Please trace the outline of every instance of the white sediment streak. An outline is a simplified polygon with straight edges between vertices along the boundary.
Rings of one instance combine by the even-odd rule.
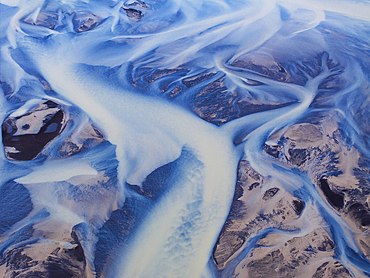
[[[156,202],[132,235],[118,257],[115,269],[107,271],[109,277],[139,278],[156,277],[196,278],[212,274],[207,267],[215,243],[228,215],[234,192],[239,159],[244,155],[254,170],[265,176],[272,176],[290,191],[306,188],[309,196],[319,201],[309,201],[320,208],[332,226],[343,228],[343,237],[338,239],[338,248],[344,253],[345,245],[357,250],[346,225],[320,197],[312,185],[294,174],[287,165],[284,171],[277,168],[282,163],[267,156],[263,151],[263,145],[271,134],[297,122],[308,113],[323,81],[339,74],[342,69],[327,65],[332,62],[326,52],[330,41],[320,37],[311,42],[321,23],[326,21],[327,11],[367,18],[365,12],[359,9],[366,4],[355,4],[353,10],[347,10],[348,4],[340,0],[338,7],[327,0],[316,7],[306,1],[229,1],[158,1],[136,2],[135,7],[142,10],[143,19],[127,19],[120,0],[111,5],[94,2],[64,1],[56,3],[55,28],[48,25],[55,18],[44,16],[44,27],[23,22],[26,17],[35,21],[42,12],[44,2],[17,1],[19,8],[7,26],[0,24],[8,36],[2,46],[2,60],[14,74],[3,74],[11,81],[15,94],[26,77],[35,83],[35,76],[45,81],[60,99],[79,107],[116,148],[121,202],[125,202],[126,184],[141,186],[149,174],[160,167],[178,159],[184,150],[191,154],[188,164],[179,166],[182,174]],[[170,101],[163,97],[161,84],[151,87],[149,80],[141,89],[127,79],[136,77],[126,75],[131,70],[183,70],[187,67],[196,72],[200,68],[210,75],[215,72],[221,76],[217,81],[220,87],[242,99],[245,91],[260,105],[267,101],[283,100],[285,107],[244,116],[219,127],[203,120],[188,109],[186,85],[183,81],[177,88],[184,88],[182,101]],[[28,185],[33,197],[53,195],[52,189],[47,195],[37,183],[64,181],[78,175],[96,175],[97,171],[83,159],[45,160],[42,166],[29,167],[34,171],[14,181]],[[234,62],[247,61],[244,56],[258,50],[258,55],[269,57],[278,66],[273,56],[293,64],[291,60],[320,54],[321,64],[307,66],[301,61],[296,62],[290,72],[300,76],[296,84],[278,80],[243,66],[235,66]],[[93,13],[99,13],[101,19],[92,30],[84,33],[85,24],[76,32],[76,17],[76,13],[91,14],[90,23],[97,18]],[[11,115],[18,116],[27,111],[35,103],[30,99],[24,106]],[[361,78],[355,86],[339,91],[338,95],[344,96],[363,84]],[[54,208],[54,215],[68,215],[69,210],[61,205]],[[40,200],[40,204],[53,211],[53,202]],[[68,220],[74,224],[84,220],[78,214]],[[350,270],[351,264],[344,255],[342,260]],[[165,82],[176,83],[165,75]],[[265,71],[267,67],[251,64]],[[190,98],[198,93],[195,89]],[[115,74],[106,74],[111,69]],[[180,75],[173,79],[186,78]],[[292,48],[297,54],[289,53]]]
[[[218,235],[228,214],[235,187],[237,165],[240,157],[234,149],[231,138],[212,125],[179,107],[155,98],[146,97],[113,87],[87,78],[87,75],[75,70],[76,66],[49,59],[45,62],[39,61],[39,70],[55,90],[67,100],[83,109],[99,128],[105,132],[107,139],[117,146],[116,152],[119,163],[119,182],[140,185],[147,175],[157,168],[178,158],[184,146],[192,152],[201,165],[191,169],[185,179],[180,181],[165,195],[148,215],[123,258],[122,268],[112,276],[125,277],[199,277],[203,273]],[[30,176],[19,179],[25,182],[30,181]]]
[[[59,159],[57,160],[50,160],[43,163],[42,166],[37,166],[32,168],[33,171],[29,174],[25,176],[15,179],[16,182],[25,184],[38,183],[43,183],[59,181],[65,181],[71,178],[76,176],[91,175],[97,175],[97,171],[89,165],[89,164],[86,160],[78,159]]]

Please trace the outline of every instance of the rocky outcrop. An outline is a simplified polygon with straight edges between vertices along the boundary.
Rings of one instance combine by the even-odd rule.
[[[59,278],[82,278],[87,276],[86,269],[86,262],[84,252],[75,232],[74,231],[68,236],[66,236],[63,242],[48,240],[40,240],[30,245],[25,246],[23,245],[9,250],[3,254],[2,265],[0,265],[0,275],[2,272],[4,278],[48,278],[52,277]]]
[[[312,277],[352,277],[350,273],[335,257],[335,243],[329,230],[320,228],[312,218],[311,231],[303,223],[309,219],[300,219],[307,206],[304,201],[290,194],[275,180],[261,175],[254,170],[248,162],[242,160],[239,165],[238,179],[234,199],[229,216],[221,232],[213,254],[216,264],[221,273],[232,263],[238,262],[234,272],[235,277]],[[369,201],[369,181],[366,175],[368,164],[355,147],[347,145],[345,135],[337,123],[336,118],[326,116],[324,120],[315,121],[297,124],[272,135],[264,146],[265,153],[280,163],[284,163],[289,167],[298,169],[308,176],[323,200],[346,221],[353,231],[356,242],[362,253],[368,258],[370,254],[370,242],[368,234],[370,222]],[[259,234],[263,236],[248,253],[242,253]],[[310,215],[321,215],[311,211]],[[294,237],[287,236],[291,231]],[[312,205],[308,209],[312,210]]]
[[[335,245],[328,234],[324,229],[317,229],[302,237],[295,237],[281,244],[278,243],[279,247],[276,247],[276,241],[277,235],[272,234],[259,241],[256,248],[240,263],[236,269],[235,274],[239,274],[243,277],[253,278],[272,277],[285,277],[289,278],[304,277],[338,277],[347,278],[352,277],[348,271],[341,263],[333,259]]]
[[[4,121],[2,125],[2,137],[5,150],[5,154],[8,159],[17,160],[30,160],[35,158],[50,141],[60,134],[65,124],[65,115],[62,106],[52,101],[47,101],[39,104],[38,106],[24,114],[19,116],[8,116]]]
[[[239,165],[239,171],[237,187],[232,207],[228,218],[223,228],[213,252],[214,257],[219,269],[225,268],[238,254],[243,249],[243,245],[255,235],[267,228],[291,231],[296,230],[297,226],[295,222],[300,216],[305,206],[303,201],[293,196],[284,190],[280,190],[279,184],[262,176],[252,169],[248,162],[242,160]]]

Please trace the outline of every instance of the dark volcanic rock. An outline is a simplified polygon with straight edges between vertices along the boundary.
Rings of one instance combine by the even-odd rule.
[[[242,160],[239,165],[239,173],[233,203],[228,217],[218,239],[213,251],[213,256],[217,265],[218,269],[222,270],[230,263],[233,258],[239,254],[240,250],[243,250],[243,246],[256,234],[267,228],[292,231],[296,229],[295,222],[300,216],[304,208],[304,202],[298,199],[287,192],[281,192],[279,187],[274,186],[262,192],[262,188],[266,185],[266,179],[253,169],[247,161]]]
[[[334,208],[339,211],[351,204],[356,203],[364,203],[369,195],[369,184],[364,174],[366,166],[362,168],[359,158],[358,151],[354,148],[347,147],[347,140],[343,132],[339,127],[337,121],[322,120],[318,120],[316,124],[304,123],[297,124],[292,126],[280,137],[275,138],[278,142],[277,149],[281,151],[280,155],[277,159],[299,169],[307,174],[313,184],[316,184],[318,189],[322,194],[324,199]]]
[[[59,150],[59,156],[62,157],[71,156],[86,150],[87,149],[92,148],[104,142],[106,142],[105,137],[102,132],[98,129],[89,121],[79,128],[75,129],[71,136],[69,136],[66,140],[61,143]]]
[[[291,149],[287,152],[289,152],[290,158],[290,162],[294,165],[301,166],[307,159],[308,154],[306,149]]]
[[[262,199],[265,201],[270,199],[274,196],[276,195],[276,194],[279,190],[280,189],[275,187],[273,188],[272,188],[266,191],[263,196]]]
[[[283,254],[279,251],[281,250],[277,250],[268,254],[268,255],[261,259],[256,261],[252,261],[246,266],[250,269],[250,273],[254,273],[250,276],[255,277],[265,277],[271,275],[272,273],[271,271],[276,269],[278,268],[280,273],[284,274],[282,275],[287,275],[286,277],[293,277],[290,275],[288,275],[289,269],[289,267],[285,265],[284,264],[285,259]]]
[[[293,200],[292,205],[293,203],[294,209],[299,216],[302,212],[305,206],[305,203],[301,200]]]
[[[335,245],[327,232],[323,229],[319,228],[303,236],[291,239],[282,244],[277,247],[274,242],[280,236],[277,234],[270,234],[259,241],[256,248],[244,259],[236,269],[235,274],[244,277],[256,278],[271,277],[285,278],[308,277],[351,277],[348,271],[339,263],[333,259]],[[323,259],[326,259],[327,264],[321,264]],[[320,263],[321,267],[316,268]],[[323,274],[328,276],[319,276]],[[249,273],[246,276],[245,272]],[[343,276],[338,275],[343,274]]]
[[[21,253],[21,250],[17,249],[12,252],[10,252],[7,254],[8,260],[7,259],[7,264],[11,270],[15,270],[24,269],[31,267],[37,264],[36,262],[33,262],[32,258],[26,255]]]
[[[344,195],[342,194],[336,193],[330,189],[330,187],[327,179],[321,179],[320,182],[320,187],[322,191],[323,191],[329,202],[331,204],[336,208],[339,209],[343,208],[344,200]]]
[[[279,183],[257,173],[248,162],[241,160],[239,167],[238,185],[242,190],[236,190],[233,204],[240,202],[239,214],[235,216],[230,214],[221,232],[213,253],[216,265],[219,271],[228,271],[228,267],[240,257],[256,235],[267,229],[272,231],[261,239],[235,269],[232,277],[285,277],[304,278],[309,277],[322,278],[341,277],[345,278],[352,277],[350,273],[335,257],[335,244],[330,233],[321,228],[320,223],[316,230],[303,230],[300,221],[306,218],[305,209],[312,209],[302,194],[294,196],[282,189]],[[325,114],[325,121],[320,119],[320,115],[316,115],[317,119],[314,124],[307,122],[297,124],[271,135],[264,147],[265,153],[280,163],[285,163],[290,167],[295,168],[310,179],[322,198],[340,214],[347,223],[357,232],[355,239],[362,253],[368,258],[370,257],[370,247],[368,234],[370,223],[370,212],[369,208],[370,200],[369,161],[364,158],[355,147],[351,145],[334,117],[329,120]],[[301,233],[292,239],[280,235],[283,230],[295,231],[300,229]]]
[[[330,187],[328,183],[327,179],[322,178],[320,181],[320,187],[327,198],[330,204],[336,208],[339,209],[343,208],[344,202],[344,195],[342,194],[333,192]]]
[[[227,261],[231,255],[232,255],[245,243],[245,238],[242,233],[231,231],[228,230],[228,227],[233,225],[232,220],[242,217],[245,212],[243,208],[243,203],[240,199],[243,195],[244,191],[240,184],[241,183],[237,183],[233,199],[233,202],[229,214],[228,218],[221,232],[221,234],[215,246],[214,250],[214,257],[217,264],[221,264]]]
[[[133,21],[137,21],[141,20],[142,16],[143,18],[143,13],[141,11],[134,9],[130,8],[128,9],[124,9],[129,19]]]
[[[340,262],[336,261],[327,261],[318,267],[315,273],[312,277],[313,278],[329,278],[333,277],[340,278],[347,278],[352,277],[349,272]]]
[[[231,64],[233,66],[237,68],[241,68],[250,70],[261,74],[272,79],[277,80],[283,82],[300,84],[304,84],[306,80],[301,77],[299,78],[294,78],[289,70],[286,70],[283,64],[275,61],[267,65],[263,61],[259,62],[252,62],[248,56],[249,55],[245,55],[245,57],[240,57]]]
[[[39,14],[35,20],[31,17],[27,17],[23,19],[23,22],[33,25],[45,27],[49,29],[53,30],[56,28],[58,21],[58,14],[53,11],[46,10],[42,10]]]
[[[89,31],[93,29],[98,26],[101,22],[102,18],[93,14],[85,12],[79,12],[81,13],[77,13],[73,19],[73,24],[75,32],[79,33]]]
[[[195,113],[203,119],[219,126],[230,121],[246,115],[256,113],[288,106],[291,102],[275,102],[263,103],[257,100],[245,98],[244,94],[234,91],[229,90],[226,84],[225,77],[223,76],[205,86],[196,94],[193,101],[192,100],[191,108]],[[209,75],[206,77],[210,78]]]
[[[217,265],[221,265],[225,263],[230,257],[240,249],[245,242],[245,238],[241,232],[239,236],[238,232],[224,232],[221,242],[220,240],[218,241],[214,250],[214,257],[217,264]]]
[[[71,242],[72,246],[61,245],[59,242],[42,243],[42,242],[24,246],[15,247],[7,251],[4,257],[5,265],[6,266],[4,278],[28,278],[32,277],[43,278],[79,278],[86,277],[86,266],[85,255],[77,236],[72,231],[71,238],[72,238]]]
[[[232,204],[229,215],[223,227],[213,251],[214,258],[219,268],[223,268],[225,264],[233,254],[234,254],[241,248],[245,241],[244,231],[235,229],[234,226],[238,223],[243,223],[242,219],[247,211],[242,199],[245,194],[246,190],[251,191],[259,186],[263,182],[263,178],[257,172],[252,169],[247,161],[243,160],[239,163],[238,176],[238,180]]]
[[[275,158],[279,158],[280,152],[278,146],[272,146],[265,144],[264,144],[263,148],[266,153]]]
[[[370,226],[370,213],[363,204],[357,203],[353,204],[348,207],[348,213],[362,226]]]
[[[192,87],[196,85],[205,80],[206,80],[215,75],[215,73],[202,73],[197,75],[185,78],[182,81],[183,84],[188,88]]]
[[[6,156],[8,159],[21,160],[30,160],[36,157],[46,145],[57,136],[59,135],[64,125],[64,118],[65,116],[61,106],[51,101],[46,101],[24,115],[16,117],[7,117],[2,124],[2,137]]]
[[[103,20],[102,18],[94,14],[88,12],[82,11],[72,11],[60,10],[56,10],[52,3],[46,3],[42,9],[39,12],[36,18],[28,15],[23,18],[23,22],[29,24],[33,25],[40,26],[53,30],[59,30],[69,25],[64,23],[66,23],[66,19],[72,17],[73,30],[77,33],[85,32],[91,30],[100,25]]]

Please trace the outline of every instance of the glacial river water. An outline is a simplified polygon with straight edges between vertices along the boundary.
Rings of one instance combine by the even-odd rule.
[[[370,277],[370,112],[370,4],[366,1],[320,1],[224,0],[196,1],[188,0],[108,1],[0,0],[0,119],[2,123],[2,150],[0,156],[0,277],[172,277]]]

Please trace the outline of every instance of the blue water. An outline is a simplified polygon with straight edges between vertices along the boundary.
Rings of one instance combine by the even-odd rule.
[[[353,228],[320,192],[320,188],[305,171],[291,167],[265,153],[264,146],[271,143],[271,135],[298,123],[318,123],[326,118],[334,119],[341,133],[343,152],[356,149],[361,157],[357,176],[361,176],[360,189],[369,195],[368,182],[370,131],[369,125],[370,39],[370,4],[365,1],[238,1],[219,0],[207,1],[180,0],[172,1],[86,1],[0,0],[0,120],[20,117],[35,111],[37,105],[48,100],[58,104],[64,112],[64,121],[59,135],[48,143],[36,157],[28,161],[11,160],[3,150],[0,156],[0,264],[4,264],[4,251],[21,246],[29,246],[41,240],[36,223],[62,223],[66,229],[77,231],[83,240],[82,245],[90,277],[233,277],[236,268],[258,245],[259,240],[273,233],[302,235],[311,217],[313,226],[319,228],[323,223],[335,244],[335,256],[354,277],[370,276],[370,263],[357,245]],[[238,164],[245,159],[256,172],[277,182],[288,193],[299,198],[306,204],[300,224],[290,231],[269,226],[253,234],[225,270],[218,270],[212,257],[213,249],[230,211],[238,175]],[[321,177],[341,175],[343,171],[334,167],[320,173]],[[46,133],[56,132],[56,123],[51,123]],[[365,234],[369,227],[362,227]]]

